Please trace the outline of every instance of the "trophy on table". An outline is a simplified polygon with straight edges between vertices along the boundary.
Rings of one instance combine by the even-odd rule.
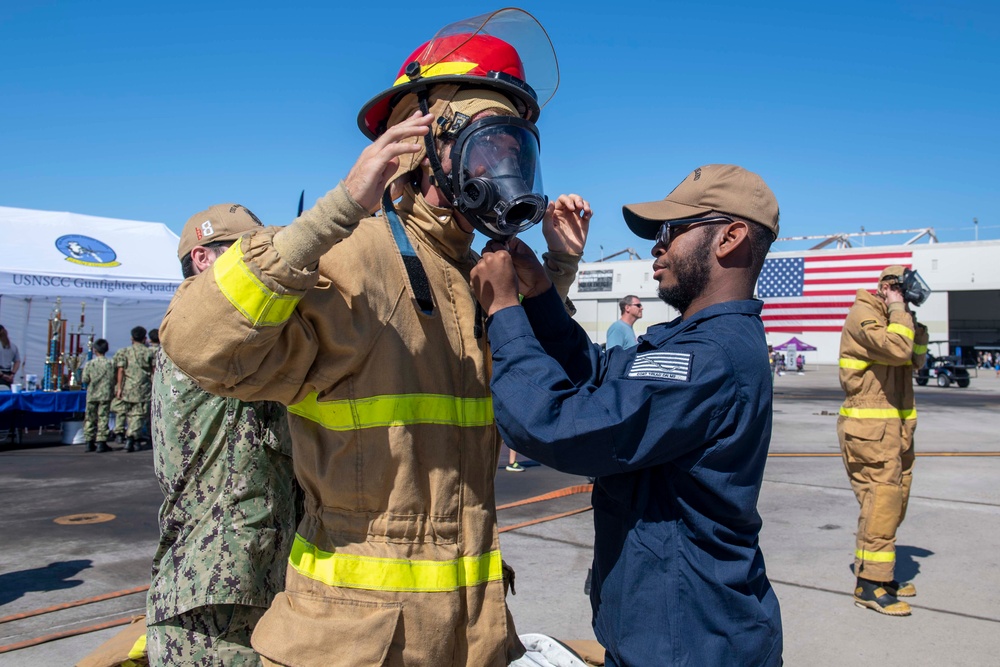
[[[63,352],[65,344],[65,321],[61,316],[61,298],[57,297],[55,307],[48,321],[48,347],[42,385],[42,391],[57,391],[62,388],[63,374]]]

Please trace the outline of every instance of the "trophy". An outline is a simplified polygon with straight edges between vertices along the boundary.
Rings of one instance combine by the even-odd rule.
[[[58,391],[62,386],[63,354],[65,342],[65,321],[61,316],[61,298],[57,297],[55,307],[48,321],[48,347],[42,386],[42,391]]]

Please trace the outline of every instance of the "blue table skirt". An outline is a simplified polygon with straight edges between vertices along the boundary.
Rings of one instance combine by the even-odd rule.
[[[49,392],[34,391],[17,393],[7,392],[0,392],[0,428],[10,428],[15,425],[26,427],[40,426],[59,422],[70,419],[75,415],[82,415],[86,410],[86,391],[71,391]]]

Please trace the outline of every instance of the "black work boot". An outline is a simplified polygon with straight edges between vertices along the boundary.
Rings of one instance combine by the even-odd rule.
[[[110,446],[109,448],[105,441],[98,441],[96,448],[96,452],[101,453],[107,452],[111,451]],[[93,451],[92,449],[87,451]]]
[[[93,440],[88,440],[86,444],[86,448],[85,451],[88,452],[92,452],[96,451],[95,445],[95,441]]]
[[[888,593],[897,597],[912,597],[916,596],[916,590],[914,584],[910,582],[898,582],[897,580],[893,580],[882,585]]]
[[[135,452],[136,450],[134,437],[128,437],[126,443],[126,452]]]
[[[854,592],[854,600],[857,607],[869,608],[881,613],[894,616],[907,616],[911,614],[911,608],[909,604],[898,600],[896,596],[889,593],[886,587],[888,582],[877,582],[858,578]]]

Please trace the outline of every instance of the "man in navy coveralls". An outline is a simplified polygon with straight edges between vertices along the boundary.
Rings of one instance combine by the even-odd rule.
[[[519,241],[491,242],[472,275],[473,286],[487,314],[494,367],[492,383],[495,417],[505,441],[519,452],[560,471],[597,477],[594,488],[595,552],[591,596],[595,634],[605,648],[608,666],[697,665],[781,665],[782,633],[778,601],[767,578],[757,537],[762,523],[756,508],[771,433],[772,389],[760,301],[752,299],[755,283],[771,243],[777,236],[779,209],[773,193],[759,176],[734,165],[706,165],[695,170],[663,200],[624,206],[623,214],[632,232],[655,243],[653,268],[660,298],[681,312],[679,319],[651,327],[634,348],[601,351],[566,313],[532,251]]]

